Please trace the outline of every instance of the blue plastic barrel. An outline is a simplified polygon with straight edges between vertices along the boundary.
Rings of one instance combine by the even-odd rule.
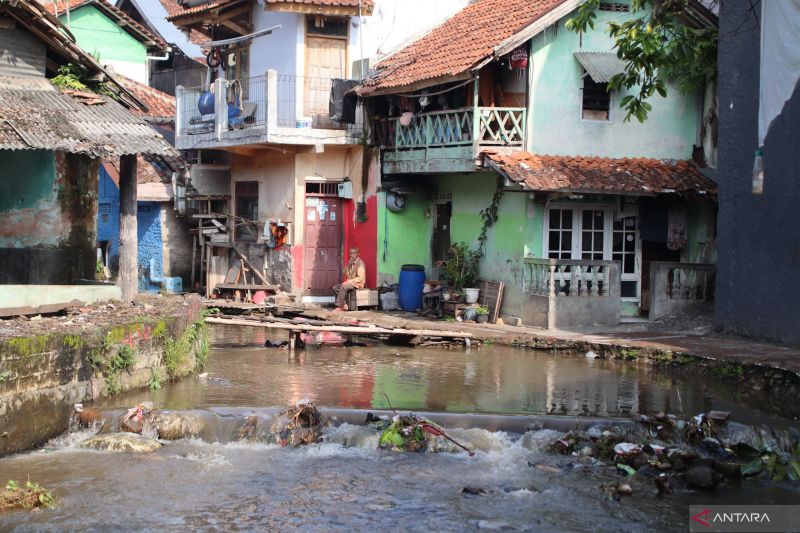
[[[422,308],[423,292],[424,285],[426,278],[424,267],[423,265],[408,264],[402,266],[399,278],[398,294],[400,307],[404,310],[412,312]]]
[[[214,93],[210,92],[205,92],[199,97],[198,104],[198,110],[201,115],[206,115],[215,113],[215,100]]]

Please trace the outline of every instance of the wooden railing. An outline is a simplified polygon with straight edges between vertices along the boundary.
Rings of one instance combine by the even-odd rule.
[[[526,110],[522,108],[496,108],[478,107],[475,114],[479,117],[478,140],[478,144],[484,146],[523,146],[525,136]]]
[[[387,150],[413,149],[471,145],[480,146],[524,146],[526,112],[525,108],[499,108],[475,107],[416,114],[408,126],[401,125],[399,117],[376,120],[373,124],[373,133],[375,145]]]
[[[556,259],[541,259],[528,258],[524,259],[523,293],[542,296],[597,297],[607,297],[614,294],[618,294],[619,278],[619,272],[617,264],[611,261],[572,260]]]

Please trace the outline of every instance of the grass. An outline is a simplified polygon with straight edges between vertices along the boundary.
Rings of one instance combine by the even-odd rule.
[[[727,380],[731,380],[738,381],[744,378],[744,367],[739,363],[731,361],[725,361],[712,368],[711,372],[718,377]]]
[[[0,511],[18,509],[51,508],[55,506],[55,500],[51,493],[40,485],[29,480],[23,485],[13,480],[9,480],[4,488],[0,489]]]
[[[634,361],[638,360],[639,354],[638,350],[633,348],[622,348],[619,352],[620,357],[625,361]]]

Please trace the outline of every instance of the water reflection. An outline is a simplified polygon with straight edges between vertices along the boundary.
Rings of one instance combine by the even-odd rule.
[[[137,393],[105,400],[103,406],[122,406],[148,398],[165,408],[286,405],[308,397],[325,406],[367,408],[389,408],[386,395],[395,409],[464,412],[622,416],[663,411],[682,416],[718,409],[741,413],[741,422],[764,422],[760,410],[771,411],[765,398],[744,396],[736,386],[687,374],[653,370],[646,367],[605,360],[587,359],[581,355],[533,351],[493,346],[468,351],[380,346],[351,348],[310,348],[290,355],[287,351],[261,348],[267,337],[265,330],[217,327],[213,330],[214,346],[206,380],[191,378],[151,392]]]

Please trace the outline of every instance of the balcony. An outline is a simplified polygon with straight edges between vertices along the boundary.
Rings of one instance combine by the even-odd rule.
[[[200,149],[215,149],[238,146],[265,144],[307,145],[332,144],[356,144],[363,131],[361,125],[340,124],[332,121],[328,114],[329,102],[332,80],[328,78],[317,78],[283,75],[271,70],[264,75],[240,80],[216,80],[213,84],[195,87],[177,86],[176,91],[176,147],[181,150]]]
[[[373,121],[374,143],[384,151],[384,173],[394,173],[472,172],[476,170],[476,160],[481,151],[490,149],[502,152],[525,150],[526,112],[525,108],[474,107],[415,114],[408,125],[402,125],[400,116]]]

